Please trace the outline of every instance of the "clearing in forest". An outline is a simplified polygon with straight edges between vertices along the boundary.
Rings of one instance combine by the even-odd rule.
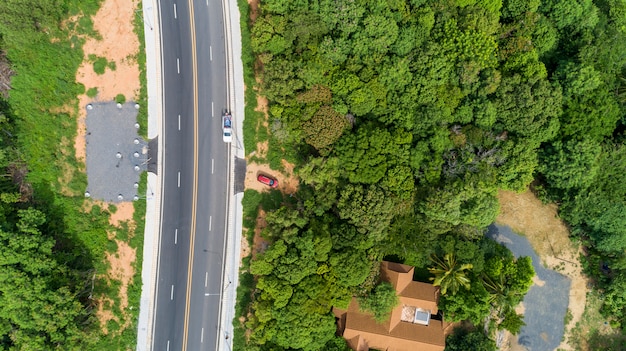
[[[498,197],[500,204],[500,213],[496,221],[500,224],[507,225],[516,232],[522,234],[526,237],[541,260],[543,265],[564,275],[571,279],[568,309],[571,316],[565,328],[565,337],[559,346],[558,350],[574,350],[569,341],[572,328],[581,320],[585,307],[588,290],[586,277],[582,274],[582,268],[578,259],[581,249],[573,244],[569,237],[569,230],[565,224],[558,216],[558,207],[554,204],[544,204],[529,190],[520,194],[508,191],[500,191]],[[512,340],[509,350],[519,350],[519,345]]]

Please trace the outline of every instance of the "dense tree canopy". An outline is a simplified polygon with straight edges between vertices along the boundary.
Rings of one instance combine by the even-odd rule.
[[[499,189],[522,191],[533,182],[540,193],[561,203],[561,213],[594,254],[616,266],[626,267],[616,256],[626,248],[626,194],[624,190],[626,99],[626,6],[623,0],[455,0],[323,0],[309,1],[263,0],[259,16],[251,25],[251,48],[257,59],[260,92],[269,99],[269,117],[277,136],[271,140],[284,150],[298,150],[298,169],[302,182],[297,199],[286,199],[270,213],[264,235],[272,242],[268,250],[252,261],[251,271],[259,277],[249,327],[255,330],[250,343],[269,350],[275,347],[313,349],[333,340],[331,334],[311,341],[331,329],[325,322],[332,306],[344,306],[350,296],[373,296],[379,260],[386,258],[408,263],[427,273],[429,266],[438,284],[446,283],[444,266],[433,267],[430,257],[455,257],[455,266],[464,268],[456,289],[446,290],[440,305],[447,318],[518,332],[524,322],[514,309],[528,289],[534,272],[528,258],[515,259],[507,250],[483,239],[484,227],[493,222],[500,208],[496,196]],[[288,345],[279,324],[305,312],[315,311],[319,329],[302,336],[301,343]],[[626,316],[626,303],[620,294],[621,274],[604,280],[610,296],[604,308],[622,321]],[[493,350],[493,343],[478,331],[450,339],[449,350],[468,348]],[[312,291],[309,306],[296,298],[304,285]]]

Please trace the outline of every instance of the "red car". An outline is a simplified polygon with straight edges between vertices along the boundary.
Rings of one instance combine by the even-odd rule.
[[[278,185],[278,181],[274,179],[264,175],[260,174],[259,176],[258,174],[257,180],[262,183],[271,187],[272,188],[276,188]]]

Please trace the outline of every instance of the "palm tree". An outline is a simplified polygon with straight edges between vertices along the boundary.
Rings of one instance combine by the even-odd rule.
[[[428,268],[429,272],[435,276],[430,278],[434,286],[441,286],[441,295],[446,295],[447,291],[450,290],[454,296],[461,286],[466,289],[470,289],[470,280],[467,276],[467,271],[473,268],[473,264],[458,264],[454,255],[447,252],[442,259],[435,255],[431,255],[432,262],[435,263],[435,267]]]

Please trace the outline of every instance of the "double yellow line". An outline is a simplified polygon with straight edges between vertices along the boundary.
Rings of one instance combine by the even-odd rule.
[[[194,133],[193,142],[193,151],[194,165],[192,193],[192,207],[190,233],[190,248],[188,264],[188,275],[186,291],[186,297],[184,323],[182,346],[182,351],[186,351],[188,342],[188,328],[190,309],[190,302],[192,278],[193,272],[194,244],[196,229],[196,225],[198,177],[197,178],[198,170],[198,93],[197,70],[196,38],[195,33],[195,23],[193,1],[188,0],[190,20],[190,29],[192,61],[193,101],[193,120],[194,124],[193,129]]]

